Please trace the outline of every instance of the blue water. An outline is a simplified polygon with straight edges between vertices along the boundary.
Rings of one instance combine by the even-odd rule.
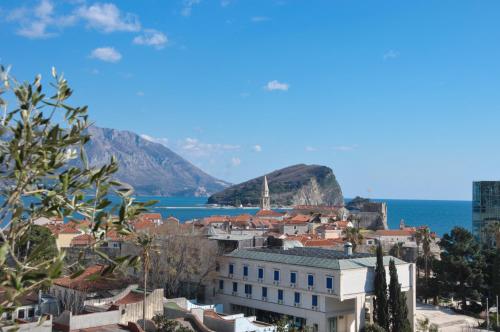
[[[388,203],[388,223],[390,228],[398,228],[401,219],[405,220],[406,225],[410,226],[427,225],[440,236],[448,232],[456,225],[469,229],[471,228],[471,201],[465,201],[412,200],[375,199],[373,201],[383,201]],[[138,200],[154,199],[159,201],[153,209],[164,217],[173,216],[182,221],[214,215],[236,215],[244,213],[254,214],[258,209],[242,208],[233,208],[207,207],[205,204],[207,198],[153,197],[140,197]]]

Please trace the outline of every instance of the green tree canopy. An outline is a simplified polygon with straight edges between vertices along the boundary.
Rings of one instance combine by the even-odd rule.
[[[389,266],[390,275],[389,294],[389,306],[391,326],[391,332],[410,332],[412,331],[410,323],[408,319],[408,310],[406,302],[406,298],[405,294],[401,292],[401,288],[400,284],[398,280],[398,275],[395,263],[391,258]]]
[[[377,247],[377,259],[375,271],[374,286],[375,299],[374,303],[375,307],[375,321],[379,326],[383,328],[387,331],[389,331],[389,310],[388,305],[387,292],[386,273],[383,261],[383,251],[380,243]]]
[[[437,277],[446,295],[454,296],[460,299],[462,304],[462,308],[466,308],[468,300],[475,301],[479,300],[481,295],[480,291],[484,286],[484,277],[483,272],[485,268],[484,260],[478,243],[471,233],[466,229],[459,227],[455,227],[449,234],[445,234],[439,243],[441,250],[441,261],[437,266]]]

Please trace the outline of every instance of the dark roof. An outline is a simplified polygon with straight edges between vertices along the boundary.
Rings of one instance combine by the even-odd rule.
[[[348,257],[343,251],[336,250],[332,250],[320,248],[313,248],[295,247],[290,249],[272,248],[263,248],[253,249],[254,251],[271,253],[275,253],[285,255],[289,255],[307,257],[311,257],[333,259],[348,259],[366,257],[372,257],[372,254],[364,253],[354,253]]]
[[[224,256],[238,258],[249,260],[255,260],[278,263],[328,269],[341,270],[374,267],[376,266],[376,257],[370,254],[360,253],[355,253],[349,256],[345,255],[343,251],[334,250],[322,248],[308,247],[294,247],[296,248],[284,249],[262,248],[256,249],[238,249]],[[388,265],[391,258],[397,264],[405,264],[405,262],[391,256],[384,256],[384,265]]]

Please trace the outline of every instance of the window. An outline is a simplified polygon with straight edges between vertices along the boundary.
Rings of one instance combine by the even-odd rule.
[[[263,279],[264,277],[264,269],[262,268],[258,268],[258,277],[259,279]]]
[[[233,264],[229,264],[229,274],[233,274],[234,272],[234,265]]]
[[[248,266],[243,266],[243,276],[247,277],[248,275]]]
[[[298,292],[295,292],[294,295],[294,303],[296,304],[300,304],[300,295],[302,295]]]
[[[308,286],[312,286],[310,287],[314,286],[314,276],[312,274],[308,274]]]
[[[290,275],[290,283],[294,284],[296,283],[296,279],[297,273],[295,272],[291,272]]]
[[[18,319],[24,319],[25,317],[25,311],[24,309],[20,309],[19,311],[18,309],[18,316],[17,314]]]
[[[219,280],[219,289],[222,290],[224,289],[224,280]]]
[[[28,317],[30,318],[35,316],[35,308],[29,308],[28,311]]]
[[[237,292],[238,290],[238,284],[235,282],[233,282],[233,292]]]
[[[267,287],[262,287],[262,297],[267,298]]]
[[[328,276],[327,278],[326,276],[326,288],[329,289],[333,289],[333,277]]]
[[[312,295],[312,305],[313,307],[317,307],[318,305],[318,296],[316,295]]]
[[[283,301],[283,290],[279,289],[278,292],[278,301]]]
[[[245,294],[247,294],[251,295],[252,293],[252,285],[248,284],[245,284]]]
[[[274,279],[275,281],[279,281],[280,279],[280,271],[278,270],[274,270]]]

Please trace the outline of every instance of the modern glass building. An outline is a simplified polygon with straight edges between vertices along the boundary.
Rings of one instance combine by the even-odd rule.
[[[472,222],[473,233],[481,242],[492,246],[496,245],[496,235],[493,230],[496,223],[500,223],[500,181],[478,181],[473,183]]]

